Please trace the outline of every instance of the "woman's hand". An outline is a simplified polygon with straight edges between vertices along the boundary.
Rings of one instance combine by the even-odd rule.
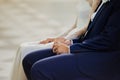
[[[55,39],[56,38],[48,38],[45,40],[40,41],[40,44],[45,44],[53,42]]]
[[[45,44],[53,42],[59,42],[69,45],[71,44],[71,41],[66,39],[63,37],[59,37],[57,38],[47,38],[47,39],[40,42],[40,44]]]
[[[66,44],[59,42],[54,42],[53,47],[52,49],[54,53],[59,54],[66,54],[70,53],[69,46]]]

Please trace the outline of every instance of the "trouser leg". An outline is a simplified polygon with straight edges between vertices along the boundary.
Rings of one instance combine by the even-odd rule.
[[[90,80],[92,79],[88,79],[86,75],[82,74],[82,72],[80,73],[78,69],[77,63],[76,56],[75,54],[61,54],[63,55],[58,55],[46,58],[38,61],[32,66],[31,71],[31,76],[32,80]]]
[[[29,80],[31,80],[30,73],[31,68],[34,63],[39,60],[47,57],[55,55],[52,51],[51,49],[44,49],[46,50],[42,50],[34,52],[31,53],[26,56],[25,57],[23,60],[23,68],[26,75],[28,79]]]

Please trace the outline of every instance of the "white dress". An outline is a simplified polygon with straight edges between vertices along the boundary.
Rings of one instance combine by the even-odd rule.
[[[21,44],[19,48],[18,49],[17,53],[15,57],[14,63],[12,69],[11,75],[11,79],[9,80],[27,80],[23,70],[22,63],[23,57],[24,59],[25,55],[29,54],[31,52],[38,50],[49,48],[51,48],[53,43],[51,43],[44,45],[38,43],[40,42],[37,41],[35,42],[29,42]]]

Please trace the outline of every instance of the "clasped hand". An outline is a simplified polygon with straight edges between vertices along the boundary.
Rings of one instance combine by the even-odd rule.
[[[69,51],[69,47],[71,43],[71,41],[62,37],[57,37],[59,38],[49,38],[40,42],[42,44],[46,44],[52,42],[54,42],[52,49],[54,53],[59,54],[64,54],[69,53],[70,49]]]

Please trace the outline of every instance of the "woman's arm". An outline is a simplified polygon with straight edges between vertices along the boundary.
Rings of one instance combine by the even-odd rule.
[[[70,29],[72,30],[68,32],[70,33],[66,33],[69,35],[66,35],[66,38],[69,39],[74,39],[83,35],[83,33],[84,35],[87,30],[87,28],[91,19],[91,16],[95,11],[97,7],[101,1],[102,0],[87,0],[91,6],[91,8],[88,20],[86,24],[87,25],[83,27],[78,29],[79,28]]]
[[[56,38],[47,38],[47,39],[40,42],[42,44],[51,43],[49,42],[54,42],[56,40],[60,40],[64,41],[62,39],[66,38],[67,39],[73,39],[78,37],[82,35],[86,32],[90,19],[90,18],[89,16],[88,23],[86,24],[87,25],[79,29],[77,27],[77,23],[78,17],[76,20],[73,26],[67,31],[61,35]],[[87,0],[92,7],[91,9],[91,13],[88,15],[92,16],[90,15],[92,14],[94,9],[93,8],[93,1],[91,0]],[[94,5],[95,5],[95,4],[94,3]]]
[[[78,18],[76,18],[75,22],[72,27],[65,32],[61,35],[58,37],[64,37],[68,35],[71,31],[77,27],[77,24]]]

